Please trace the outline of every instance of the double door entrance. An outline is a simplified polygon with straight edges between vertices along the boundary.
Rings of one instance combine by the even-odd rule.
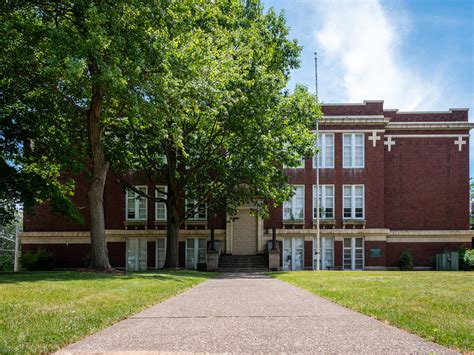
[[[283,270],[294,270],[303,270],[304,266],[304,237],[294,237],[292,238],[283,238]]]

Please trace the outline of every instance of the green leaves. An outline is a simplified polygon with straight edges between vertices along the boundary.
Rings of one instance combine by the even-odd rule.
[[[112,131],[121,133],[107,138],[108,149],[119,150],[125,136],[127,144],[125,156],[126,160],[112,159],[112,166],[118,171],[128,172],[130,168],[145,171],[154,182],[166,182],[175,186],[178,195],[199,201],[207,201],[210,211],[232,212],[238,205],[251,202],[265,210],[267,201],[272,200],[281,204],[292,192],[281,170],[282,165],[293,165],[303,156],[313,154],[313,135],[311,131],[315,121],[321,114],[316,98],[300,85],[292,94],[283,91],[289,78],[290,70],[297,67],[300,48],[295,41],[289,39],[284,17],[271,10],[267,14],[255,1],[243,6],[242,1],[220,1],[210,2],[182,1],[178,3],[170,3],[165,8],[167,16],[160,22],[163,27],[153,31],[153,48],[160,52],[162,61],[159,65],[160,72],[147,76],[139,88],[146,88],[150,106],[131,117],[124,117]],[[162,156],[176,155],[177,164],[172,166],[162,163]]]

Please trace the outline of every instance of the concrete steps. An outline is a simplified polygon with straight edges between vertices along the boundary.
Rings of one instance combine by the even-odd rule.
[[[268,271],[268,259],[267,255],[252,255],[248,256],[238,255],[222,255],[219,261],[218,272],[257,272]]]

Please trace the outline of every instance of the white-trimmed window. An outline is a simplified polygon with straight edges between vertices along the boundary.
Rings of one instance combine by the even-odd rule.
[[[347,134],[343,134],[343,168],[364,168],[364,133],[349,133]]]
[[[167,213],[166,204],[167,203],[163,202],[156,201],[155,206],[155,220],[158,221],[166,221],[167,219]],[[166,199],[167,187],[168,186],[161,185],[160,186],[156,186],[155,197],[158,198]]]
[[[207,204],[205,203],[201,203],[197,206],[197,201],[188,199],[186,199],[186,213],[190,212],[188,211],[193,211],[193,215],[192,213],[188,218],[188,220],[195,221],[203,221],[207,220]]]
[[[163,268],[165,263],[166,253],[166,239],[162,238],[158,238],[157,240],[156,238],[156,268],[159,269]]]
[[[363,270],[365,262],[364,251],[364,238],[360,237],[354,237],[350,238],[344,238],[343,243],[343,270]]]
[[[364,207],[364,185],[343,185],[343,219],[364,219],[365,214]]]
[[[320,269],[323,270],[334,267],[334,238],[330,237],[321,237],[320,242]],[[314,238],[313,243],[313,266],[316,270],[317,262],[317,240],[318,239]]]
[[[317,168],[317,163],[319,160],[319,168],[334,168],[334,133],[324,133],[320,135],[319,139],[316,140],[316,144],[319,149],[319,153],[313,158],[313,168]]]
[[[288,201],[284,202],[283,207],[283,220],[304,220],[304,185],[293,185],[294,194]]]
[[[334,206],[334,192],[335,190],[334,185],[320,185],[319,195],[320,203],[320,218],[325,219],[335,219]],[[313,219],[317,219],[317,186],[313,184]]]
[[[127,188],[126,195],[126,220],[147,220],[147,199],[134,191]],[[135,190],[136,189],[146,194],[147,194],[147,186],[135,186]]]

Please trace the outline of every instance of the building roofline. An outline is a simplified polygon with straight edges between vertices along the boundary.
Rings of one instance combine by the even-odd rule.
[[[364,106],[368,103],[384,103],[384,100],[365,100],[361,103],[326,103],[322,102],[321,105],[324,106]]]
[[[469,108],[451,108],[447,111],[400,111],[397,109],[384,109],[384,112],[394,112],[398,114],[404,115],[405,114],[448,114],[453,112],[454,111],[469,111]]]
[[[453,130],[467,129],[469,130],[474,128],[474,123],[465,121],[445,121],[439,122],[435,121],[419,122],[403,122],[391,121],[387,124],[386,129],[397,130],[436,130],[440,129]]]

